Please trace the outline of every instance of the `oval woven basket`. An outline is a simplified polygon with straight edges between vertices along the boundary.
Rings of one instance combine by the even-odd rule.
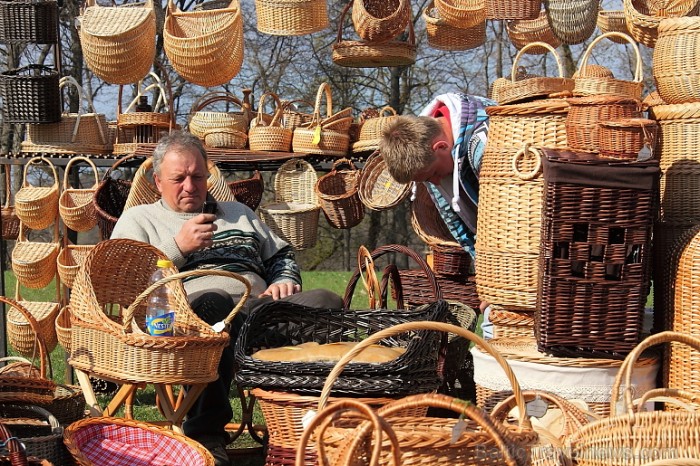
[[[244,51],[243,34],[243,23],[239,0],[232,0],[227,8],[193,11],[180,11],[173,1],[169,0],[163,32],[163,47],[175,70],[187,81],[205,87],[217,86],[228,82],[239,73],[243,62]]]
[[[658,28],[662,19],[697,15],[700,4],[694,0],[679,0],[675,1],[669,0],[624,0],[624,13],[628,31],[631,36],[638,42],[654,49],[658,36]]]
[[[350,137],[348,132],[352,119],[346,120],[352,111],[349,107],[333,114],[332,109],[332,96],[330,86],[324,82],[319,86],[316,97],[313,116],[311,122],[307,125],[296,127],[293,133],[292,146],[292,152],[333,156],[346,156],[349,146]],[[326,103],[326,118],[321,118],[321,106],[324,95]],[[335,123],[343,123],[340,127],[333,125]]]
[[[481,21],[470,27],[463,28],[450,25],[440,14],[432,1],[423,11],[422,16],[425,23],[428,41],[428,45],[434,49],[452,51],[469,50],[477,47],[481,45],[485,42],[486,34],[486,21]]]
[[[262,33],[274,35],[293,36],[305,35],[321,31],[328,28],[329,22],[326,0],[255,0],[255,6],[257,22],[257,30]]]
[[[23,224],[28,228],[39,230],[46,228],[55,222],[58,216],[59,186],[59,177],[54,165],[49,159],[42,157],[34,157],[26,163],[24,169],[22,186],[15,195],[15,212]],[[29,170],[38,166],[45,163],[51,171],[53,180],[51,186],[34,186],[30,184],[28,177]]]
[[[435,7],[441,18],[449,25],[455,28],[468,28],[473,27],[481,23],[485,23],[486,17],[486,9],[485,0],[434,0]]]
[[[52,464],[70,464],[73,460],[63,444],[63,429],[54,415],[44,407],[31,404],[0,404],[0,418],[5,425],[11,429],[15,437],[19,439],[29,458],[35,459],[40,458]],[[0,444],[0,458],[9,452],[1,442]],[[28,463],[15,463],[24,466]]]
[[[403,32],[411,19],[411,4],[409,0],[353,0],[352,15],[352,20],[355,30],[360,38],[369,42],[373,42],[377,43],[390,40]]]
[[[554,34],[548,22],[546,11],[542,10],[537,18],[533,19],[528,19],[514,20],[506,22],[506,29],[509,37],[516,49],[521,50],[527,45],[534,42],[545,42],[553,48],[558,48],[561,42]],[[533,54],[544,54],[549,53],[550,49],[543,47],[528,47],[526,53]]]
[[[613,32],[619,32],[629,34],[625,17],[624,10],[610,10],[600,9],[598,13],[596,24],[598,28],[602,33]],[[610,40],[617,43],[622,43],[627,42],[618,37],[609,37]]]
[[[600,148],[600,131],[599,122],[620,118],[641,118],[641,104],[638,100],[613,96],[599,95],[597,96],[567,98],[570,107],[566,121],[566,128],[568,144],[571,149],[589,152],[598,153]]]
[[[224,91],[214,91],[212,92],[203,94],[193,105],[189,117],[188,130],[196,136],[203,140],[207,131],[219,129],[226,129],[235,130],[247,133],[250,120],[250,116],[246,108],[244,108],[243,103],[231,93]],[[224,103],[226,106],[233,105],[241,111],[224,111],[204,110],[205,108],[217,103]]]
[[[553,33],[562,43],[569,44],[579,44],[590,38],[596,27],[599,8],[599,0],[544,0],[545,9],[547,13],[548,20]]]
[[[599,140],[600,156],[611,158],[630,160],[637,160],[642,154],[643,148],[648,153],[647,157],[653,158],[653,153],[656,141],[657,127],[656,121],[643,118],[620,118],[618,119],[599,121]]]
[[[541,9],[542,0],[485,0],[486,14],[486,19],[501,20],[511,20],[536,19]]]
[[[349,229],[360,223],[364,217],[364,207],[358,195],[359,183],[359,172],[350,159],[340,159],[335,161],[330,172],[318,178],[315,189],[319,202],[330,225],[339,229]]]
[[[293,130],[284,126],[282,121],[283,117],[284,108],[277,95],[271,92],[266,92],[261,95],[258,107],[258,113],[251,123],[251,126],[248,132],[248,142],[250,150],[259,151],[276,151],[289,152],[291,148],[292,142]],[[263,115],[263,110],[267,97],[270,97],[274,103],[273,117],[271,121],[267,122]]]
[[[79,156],[72,158],[66,165],[63,186],[63,190],[59,198],[59,211],[61,218],[66,226],[71,229],[78,232],[89,231],[97,224],[97,216],[93,202],[95,192],[99,183],[98,173],[95,164],[88,158]],[[73,165],[79,162],[84,162],[91,168],[94,179],[94,184],[88,188],[75,188],[71,187],[70,182],[71,174],[70,170]]]
[[[700,74],[698,70],[700,66],[700,54],[698,50],[700,43],[700,18],[695,17],[671,18],[663,19],[660,23],[658,30],[658,36],[653,53],[653,62],[652,71],[657,90],[662,99],[669,104],[681,104],[700,101]]]
[[[446,245],[459,246],[447,227],[432,199],[429,192],[424,183],[415,183],[415,191],[414,198],[411,205],[411,222],[413,229],[420,239],[430,246],[439,245]]]
[[[113,165],[106,171],[94,194],[93,201],[97,218],[97,222],[100,232],[100,238],[104,240],[110,237],[115,224],[122,213],[133,181],[123,178],[123,172],[117,172],[117,170],[121,164],[135,157],[134,155],[128,155],[115,161]],[[121,176],[117,177],[113,176],[117,173]]]
[[[94,0],[88,0],[79,18],[79,35],[84,58],[87,65],[94,74],[108,83],[124,85],[136,82],[146,76],[153,65],[156,49],[156,20],[152,0],[147,0],[140,6],[118,6],[107,7],[101,6]]]
[[[358,193],[363,204],[369,209],[379,211],[393,208],[400,204],[410,193],[410,183],[398,183],[390,174],[383,158],[377,151],[369,157],[362,170],[360,176]]]

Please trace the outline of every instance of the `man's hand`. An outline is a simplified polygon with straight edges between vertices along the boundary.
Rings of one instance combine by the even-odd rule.
[[[197,250],[212,246],[213,242],[212,240],[214,232],[217,230],[217,226],[213,223],[216,219],[216,214],[202,214],[196,216],[184,223],[181,229],[174,239],[182,254],[186,256]]]
[[[289,282],[282,283],[274,283],[268,286],[268,288],[258,297],[271,296],[274,301],[301,292],[301,285]]]

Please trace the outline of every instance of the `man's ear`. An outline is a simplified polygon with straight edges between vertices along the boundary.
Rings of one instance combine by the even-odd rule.
[[[156,186],[159,192],[162,193],[161,184],[161,182],[159,177],[154,171],[153,175],[153,179]]]

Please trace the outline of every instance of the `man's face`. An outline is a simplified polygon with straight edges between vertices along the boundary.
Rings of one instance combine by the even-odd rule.
[[[432,147],[433,149],[434,159],[431,164],[415,173],[413,177],[413,181],[420,182],[424,182],[428,181],[434,184],[439,184],[443,178],[451,174],[453,170],[454,164],[451,153],[452,145],[446,139],[444,134],[435,139]]]
[[[205,161],[199,152],[193,148],[175,147],[167,152],[163,158],[160,168],[160,175],[154,174],[154,181],[161,194],[162,198],[173,211],[191,213],[200,212],[207,195],[207,180],[209,175]]]

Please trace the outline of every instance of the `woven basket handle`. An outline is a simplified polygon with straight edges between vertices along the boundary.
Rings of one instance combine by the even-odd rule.
[[[18,437],[12,435],[12,434],[2,422],[0,422],[0,443],[3,444],[8,451],[8,457],[10,462],[10,466],[28,466],[28,461],[25,447]]]
[[[163,278],[152,284],[137,296],[132,304],[126,310],[124,314],[123,329],[124,333],[129,333],[132,328],[132,322],[135,310],[147,299],[151,292],[169,282],[193,276],[220,276],[235,279],[243,283],[246,289],[238,302],[223,321],[223,325],[228,325],[243,306],[249,297],[251,290],[251,286],[247,279],[237,273],[220,270],[190,270],[192,271],[180,272]]]
[[[240,109],[245,110],[245,108],[242,101],[229,92],[225,91],[211,91],[213,92],[206,93],[199,97],[194,103],[190,112],[190,120],[193,114],[202,110],[209,105],[218,102],[226,102],[231,103],[239,107]]]
[[[103,181],[110,177],[112,173],[118,169],[120,165],[129,160],[134,158],[141,157],[143,157],[142,156],[134,154],[130,154],[116,160],[113,164],[105,173],[103,177]]]
[[[580,63],[578,72],[580,77],[586,77],[586,67],[593,48],[597,43],[606,38],[615,37],[627,41],[632,47],[635,53],[636,63],[633,81],[638,83],[642,82],[643,77],[642,60],[637,43],[627,34],[615,31],[611,31],[598,36],[590,43],[583,56]]]
[[[539,151],[528,143],[519,150],[517,151],[512,160],[512,169],[515,175],[522,180],[529,181],[534,179],[541,173],[542,169],[541,155]],[[522,172],[518,166],[520,161],[525,159],[526,155],[532,155],[535,159],[535,166],[530,172]]]
[[[332,96],[331,89],[329,84],[325,82],[320,84],[318,89],[315,101],[313,117],[312,122],[310,125],[312,127],[320,124],[321,120],[321,109],[322,101],[325,94],[326,101],[326,117],[330,117],[332,114]]]
[[[264,115],[263,110],[267,97],[271,97],[274,103],[273,117],[268,126],[280,126],[282,121],[280,121],[283,111],[283,107],[279,98],[276,93],[270,92],[266,92],[261,95],[259,100],[257,116],[252,124],[257,125],[264,125]]]
[[[435,300],[442,300],[442,293],[434,273],[425,260],[412,249],[402,245],[390,244],[379,247],[371,252],[371,257],[374,261],[379,257],[387,253],[396,252],[406,255],[414,260],[424,272],[433,292]],[[361,271],[356,269],[350,279],[346,288],[343,300],[343,306],[346,310],[350,308],[351,303],[356,284],[359,278]]]
[[[550,44],[543,42],[530,42],[521,48],[517,54],[513,62],[511,74],[511,80],[513,83],[516,82],[518,73],[518,64],[521,58],[524,54],[527,49],[538,47],[542,47],[548,50],[555,58],[557,64],[559,77],[564,78],[564,72],[560,57],[556,50]]]
[[[689,412],[697,411],[697,409],[689,404],[700,404],[700,395],[697,393],[681,389],[661,388],[656,388],[648,391],[635,401],[637,409],[641,408],[644,404],[651,401],[669,403],[682,409]]]
[[[151,71],[147,76],[137,82],[137,95],[130,103],[127,108],[126,113],[137,104],[139,98],[148,92],[158,88],[158,97],[157,101],[153,103],[152,107],[154,112],[158,112],[162,106],[168,106],[169,121],[170,125],[169,129],[172,130],[172,126],[175,120],[172,103],[173,99],[172,92],[172,86],[168,76],[167,70],[159,63],[155,62],[158,68],[161,72],[163,76],[163,80],[155,73]],[[122,112],[122,105],[123,85],[120,85],[118,94],[117,119]],[[154,82],[148,85],[144,89],[143,84],[146,77],[152,78]]]
[[[406,332],[422,330],[431,330],[456,334],[477,345],[494,358],[503,369],[511,385],[519,412],[519,427],[530,429],[531,425],[526,413],[524,397],[514,372],[502,355],[485,340],[467,329],[451,324],[427,321],[418,321],[399,324],[372,334],[355,346],[338,361],[328,376],[322,390],[318,405],[319,412],[327,403],[334,383],[346,365],[365,348],[386,338]]]
[[[617,406],[617,402],[619,398],[621,386],[624,380],[625,387],[624,394],[624,407],[629,415],[633,416],[635,412],[632,396],[632,374],[635,364],[642,353],[649,348],[663,343],[674,342],[685,344],[700,352],[700,338],[677,332],[669,331],[665,331],[650,336],[645,339],[630,352],[624,360],[617,374],[611,391],[610,410],[611,413],[616,413],[620,411]]]
[[[362,282],[368,295],[369,305],[370,309],[379,309],[382,305],[380,284],[377,277],[373,259],[368,249],[363,245],[361,245],[358,250],[358,268]]]
[[[335,161],[334,160],[330,173],[336,173],[339,169],[339,168],[343,166],[347,166],[349,171],[354,171],[357,169],[351,159],[345,158],[341,158]]]
[[[59,178],[55,167],[53,163],[48,159],[44,157],[32,157],[26,164],[23,173],[23,177],[22,186],[25,187],[32,186],[28,183],[27,176],[30,166],[39,164],[43,162],[49,166],[52,171],[54,183],[54,185],[58,186]]]
[[[384,268],[380,285],[381,295],[381,307],[388,307],[388,297],[389,281],[390,279],[396,295],[396,305],[397,309],[405,309],[402,285],[398,267],[395,264],[391,263]]]
[[[66,165],[64,171],[63,190],[65,191],[71,188],[70,183],[70,175],[69,177],[70,170],[73,165],[78,162],[84,162],[90,166],[92,170],[95,180],[94,184],[91,189],[96,189],[97,185],[99,184],[99,180],[96,166],[89,158],[82,156],[76,156],[72,157]]]
[[[5,166],[4,170],[5,172],[5,189],[6,193],[4,206],[2,207],[6,209],[10,207],[11,203],[12,192],[11,185],[11,179],[10,166]]]
[[[50,362],[46,345],[42,338],[38,337],[41,333],[39,324],[30,311],[20,304],[19,303],[19,288],[17,284],[16,293],[16,300],[4,296],[0,296],[0,302],[4,303],[14,308],[22,314],[26,318],[36,337],[35,342],[39,348],[40,365],[39,369],[40,373],[40,378],[47,379],[47,372],[52,378]]]
[[[75,143],[79,129],[80,119],[86,109],[87,112],[92,114],[96,121],[101,143],[104,144],[106,143],[105,133],[106,131],[96,111],[91,98],[80,85],[72,76],[63,76],[59,82],[59,88],[62,88],[68,85],[72,85],[77,91],[81,102],[74,126],[71,142]]]
[[[340,419],[342,414],[349,411],[366,419],[373,431],[372,453],[369,464],[371,466],[378,466],[382,449],[382,432],[386,433],[391,445],[393,464],[397,466],[401,465],[400,446],[396,434],[387,422],[379,416],[371,407],[357,400],[345,398],[337,401],[314,416],[304,430],[296,451],[295,466],[304,466],[308,444],[314,432],[318,429],[317,439],[318,457],[320,464],[329,465],[325,450],[325,446],[322,440],[325,432],[336,420]],[[355,456],[358,443],[354,442],[352,446],[343,448],[333,464],[339,466],[343,461]],[[366,438],[362,436],[360,440]]]
[[[392,107],[388,105],[382,108],[379,112],[379,117],[392,116],[397,116],[397,114],[396,110]]]

